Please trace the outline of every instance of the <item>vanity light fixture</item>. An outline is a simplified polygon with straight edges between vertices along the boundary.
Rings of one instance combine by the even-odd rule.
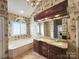
[[[58,18],[53,18],[56,19],[60,19],[64,17],[56,17]]]
[[[41,20],[38,20],[39,23]]]
[[[49,18],[44,18],[47,20]]]
[[[29,2],[31,0],[26,0]]]
[[[31,6],[33,6],[33,3],[31,3]]]
[[[59,17],[61,15],[55,15],[55,17]]]
[[[22,14],[25,12],[22,10],[19,12]]]
[[[38,2],[35,4],[38,5],[40,3]]]
[[[37,0],[40,1],[42,0]]]

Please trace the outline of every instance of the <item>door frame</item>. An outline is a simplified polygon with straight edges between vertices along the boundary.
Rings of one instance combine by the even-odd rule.
[[[79,52],[79,15],[76,20],[76,50],[77,54],[76,52],[77,56],[77,59],[79,58],[78,54]]]

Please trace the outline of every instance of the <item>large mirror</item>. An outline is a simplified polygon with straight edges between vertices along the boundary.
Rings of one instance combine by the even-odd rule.
[[[67,20],[68,18],[67,17],[61,18],[61,19],[56,19],[54,20],[54,38],[64,39],[67,40],[68,38],[70,38],[69,33],[68,33],[68,20]],[[69,36],[69,37],[68,36]]]
[[[54,38],[60,38],[63,32],[62,19],[57,19],[59,20],[54,20]]]

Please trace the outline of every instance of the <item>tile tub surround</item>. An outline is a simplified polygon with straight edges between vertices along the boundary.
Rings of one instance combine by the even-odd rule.
[[[28,50],[32,48],[32,44],[33,40],[29,39],[28,40],[24,39],[20,40],[17,40],[9,42],[9,48],[8,46],[9,50],[9,58],[13,59],[14,58],[17,56],[19,56],[23,54],[23,53],[28,51]]]

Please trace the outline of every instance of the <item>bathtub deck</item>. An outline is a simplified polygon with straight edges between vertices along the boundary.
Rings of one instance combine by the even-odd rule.
[[[25,53],[20,56],[19,56],[13,59],[46,59],[46,58],[33,51],[32,50],[30,51]]]
[[[9,47],[9,58],[12,59],[13,59],[17,56],[21,55],[25,52],[26,52],[30,49],[32,48],[33,44],[32,45],[33,41],[34,40],[28,39],[30,40],[23,39],[22,40],[10,41],[9,44],[8,49]]]

